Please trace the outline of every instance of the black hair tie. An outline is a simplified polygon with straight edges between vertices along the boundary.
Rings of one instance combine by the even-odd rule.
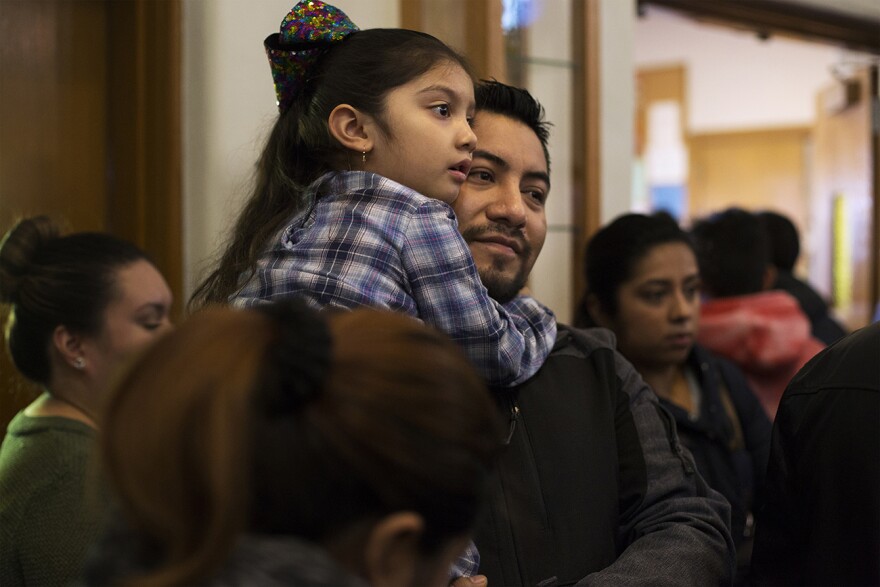
[[[280,415],[296,410],[319,394],[323,387],[331,358],[332,340],[324,317],[301,300],[293,299],[260,306],[258,310],[271,318],[278,331],[278,338],[269,350],[269,363],[262,390],[258,392],[262,398],[267,413]]]

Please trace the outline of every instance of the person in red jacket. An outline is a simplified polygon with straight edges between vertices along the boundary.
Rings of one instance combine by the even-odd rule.
[[[758,216],[744,210],[731,208],[701,220],[694,225],[692,232],[706,299],[702,303],[698,342],[717,354],[730,360],[739,366],[770,417],[774,418],[783,391],[797,371],[825,345],[811,335],[811,325],[795,298],[786,292],[767,289],[772,285],[774,273],[770,268],[768,240]]]

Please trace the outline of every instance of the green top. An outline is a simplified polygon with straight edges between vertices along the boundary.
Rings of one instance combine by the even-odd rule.
[[[98,494],[90,480],[95,478],[92,457],[96,432],[84,423],[61,417],[30,417],[20,411],[10,423],[0,449],[0,583],[2,587],[66,585],[79,575],[84,556],[99,532]]]

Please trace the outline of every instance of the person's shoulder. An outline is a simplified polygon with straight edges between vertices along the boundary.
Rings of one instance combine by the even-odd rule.
[[[568,356],[583,360],[588,364],[596,383],[611,389],[622,391],[632,398],[639,396],[646,385],[634,367],[617,349],[616,337],[612,331],[601,327],[583,328],[575,328],[559,323],[556,344],[548,360],[558,357]]]
[[[7,443],[11,438],[7,435],[0,459],[0,526],[18,527],[16,521],[33,516],[34,508],[47,507],[51,504],[78,500],[90,474],[91,446],[80,441],[81,436],[68,437],[61,439],[51,434],[43,434],[37,437],[28,436],[24,442]]]
[[[411,238],[418,239],[447,237],[458,232],[454,213],[449,205],[441,201],[427,197],[410,188],[383,176],[373,173],[372,172],[337,172],[325,180],[315,207],[318,224],[323,227],[329,225],[337,226],[342,222],[349,223],[359,231],[382,235],[381,240],[398,243]]]
[[[776,282],[774,285],[776,289],[785,291],[791,295],[797,300],[804,311],[810,316],[821,314],[827,312],[827,303],[809,283],[800,279],[790,272],[779,272]]]
[[[857,387],[880,391],[880,361],[877,360],[880,355],[880,323],[874,323],[844,337],[816,354],[798,373],[791,382],[790,387],[794,389],[811,390],[834,387],[844,388],[849,387]]]
[[[745,381],[745,376],[742,370],[737,364],[725,357],[715,353],[703,345],[695,343],[687,359],[689,365],[694,369],[703,372],[714,370],[727,380],[730,378],[734,378]]]
[[[329,195],[348,198],[357,201],[372,200],[378,202],[385,202],[389,206],[414,209],[431,202],[442,204],[442,202],[428,197],[407,186],[387,177],[372,172],[356,171],[339,172],[327,177],[321,189]]]
[[[616,337],[611,330],[599,327],[583,328],[578,328],[559,323],[557,333],[557,339],[554,351],[580,352],[585,354],[589,354],[599,349],[616,350]]]
[[[93,452],[96,432],[85,424],[71,419],[58,417],[30,417],[20,413],[9,425],[3,444],[0,460],[5,471],[20,470],[25,477],[33,477],[35,481],[48,482],[59,477],[77,476],[84,470]]]
[[[52,450],[58,450],[64,452],[77,452],[90,445],[96,437],[96,430],[80,421],[65,417],[55,416],[46,416],[36,417],[28,416],[22,412],[15,417],[8,427],[7,435],[13,438],[27,438],[29,445],[40,445],[53,446]]]

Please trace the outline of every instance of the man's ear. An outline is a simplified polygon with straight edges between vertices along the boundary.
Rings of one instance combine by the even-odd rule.
[[[60,355],[66,364],[79,368],[83,367],[77,367],[83,359],[84,352],[83,343],[83,336],[73,333],[64,325],[60,325],[55,328],[52,337],[52,342],[53,346]]]
[[[424,520],[419,514],[412,512],[399,512],[387,516],[374,525],[368,536],[364,551],[364,564],[367,580],[372,585],[394,586],[412,585],[421,557],[419,545],[424,529]]]
[[[345,148],[359,153],[364,152],[369,152],[373,146],[371,127],[371,119],[357,109],[347,104],[340,104],[333,109],[328,118],[328,125],[331,135]]]

